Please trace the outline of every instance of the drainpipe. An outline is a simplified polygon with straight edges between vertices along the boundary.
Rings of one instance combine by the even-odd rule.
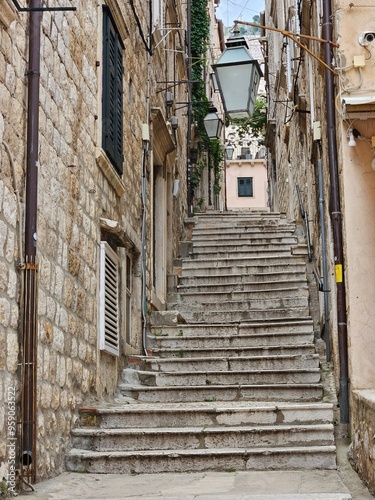
[[[26,194],[25,217],[25,288],[23,300],[24,315],[22,365],[22,422],[21,463],[26,468],[26,474],[32,483],[36,481],[36,403],[37,363],[37,269],[36,256],[37,234],[37,198],[38,176],[39,101],[40,57],[41,12],[31,11],[29,15],[29,54],[27,132],[26,157]],[[29,8],[40,8],[40,0],[30,0]]]
[[[340,419],[341,423],[349,423],[348,371],[348,349],[346,303],[345,283],[343,269],[343,241],[339,186],[338,162],[337,157],[336,125],[335,114],[335,86],[332,72],[327,69],[325,70],[326,86],[327,131],[328,141],[328,151],[331,192],[330,203],[333,236],[336,281],[337,305],[338,337],[340,372],[340,390],[339,394],[340,412]],[[323,38],[328,41],[332,41],[332,15],[331,0],[323,0]],[[330,43],[324,43],[324,56],[325,62],[330,68],[332,63],[332,51]]]
[[[192,166],[190,158],[191,137],[192,117],[191,94],[192,96],[191,84],[192,65],[191,50],[191,0],[187,0],[187,35],[188,55],[187,74],[189,99],[188,111],[187,115],[188,120],[187,129],[187,203],[188,217],[192,216],[192,197],[191,176]]]
[[[147,254],[147,166],[149,146],[149,139],[148,137],[143,140],[142,159],[142,174],[141,187],[142,209],[142,234],[141,238],[142,242],[141,255],[142,281],[141,303],[142,335],[143,352],[145,356],[148,356],[147,341],[147,292],[146,288],[147,276],[147,264],[146,260]],[[153,14],[152,7],[152,0],[149,0],[148,8],[149,20],[149,29],[147,43],[147,74],[146,97],[146,123],[149,128],[150,126],[150,85],[152,57],[152,18]]]
[[[326,247],[325,219],[324,210],[324,187],[323,182],[322,161],[319,157],[318,162],[319,195],[319,205],[320,217],[321,233],[322,255],[323,288],[324,300],[324,316],[325,320],[324,325],[324,336],[326,347],[326,360],[331,362],[330,330],[329,328],[330,318],[329,306],[328,293],[329,295],[328,282],[327,264]]]

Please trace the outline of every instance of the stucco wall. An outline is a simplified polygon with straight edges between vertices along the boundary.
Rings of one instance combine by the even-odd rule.
[[[248,160],[228,161],[227,159],[226,166],[227,209],[250,208],[262,208],[267,207],[267,172],[266,165],[264,160]],[[238,183],[237,179],[240,177],[249,177],[253,178],[253,197],[238,197]]]
[[[350,377],[352,389],[369,389],[375,386],[375,367],[372,361],[375,354],[375,315],[373,306],[375,297],[375,269],[373,264],[375,255],[375,230],[373,222],[375,215],[375,172],[371,166],[374,150],[371,144],[371,137],[375,135],[375,112],[366,114],[367,119],[357,118],[347,115],[340,102],[346,95],[361,96],[374,94],[373,83],[375,72],[375,62],[367,55],[375,50],[374,43],[365,47],[359,44],[359,36],[365,31],[369,31],[373,23],[369,18],[370,9],[357,7],[346,9],[342,2],[338,2],[339,9],[337,18],[338,32],[344,34],[340,39],[339,60],[340,66],[345,67],[352,65],[355,56],[364,58],[364,67],[360,69],[343,70],[341,77],[341,94],[338,101],[338,109],[341,113],[338,124],[341,130],[342,148],[341,152],[342,170],[343,200],[345,211],[345,234],[348,284],[347,291],[349,318],[349,349]],[[359,136],[354,147],[348,147],[348,131],[352,127]],[[348,93],[345,89],[352,89]]]
[[[375,355],[375,312],[374,308],[375,292],[375,270],[374,266],[375,248],[375,227],[373,222],[375,215],[375,173],[371,167],[372,155],[368,144],[357,140],[357,147],[348,147],[346,138],[343,138],[343,156],[344,168],[343,177],[345,208],[345,227],[346,237],[348,289],[349,331],[349,345],[350,377],[352,389],[369,389],[375,387],[375,366],[373,362]],[[368,127],[369,123],[357,124],[358,128]]]

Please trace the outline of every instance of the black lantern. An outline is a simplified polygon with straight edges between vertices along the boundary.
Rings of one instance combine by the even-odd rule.
[[[223,124],[222,120],[218,117],[217,113],[217,109],[214,107],[210,107],[209,112],[204,119],[204,124],[207,135],[209,139],[220,139],[221,135]]]
[[[217,80],[226,113],[229,119],[238,119],[251,117],[253,113],[259,85],[260,79],[263,76],[258,61],[251,56],[244,36],[234,36],[229,38],[226,43],[226,48],[213,67]]]

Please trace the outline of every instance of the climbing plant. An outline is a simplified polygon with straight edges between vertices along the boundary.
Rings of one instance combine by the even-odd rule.
[[[191,71],[192,83],[193,117],[198,126],[199,131],[204,130],[203,120],[207,113],[209,108],[209,103],[205,91],[204,71],[207,63],[206,59],[206,55],[209,44],[210,34],[210,23],[207,0],[192,0],[191,5],[191,45],[192,67]]]
[[[261,137],[263,134],[264,128],[266,124],[266,99],[260,95],[255,102],[254,110],[253,114],[251,118],[241,119],[236,119],[232,120],[232,124],[238,126],[238,134],[240,138],[246,135],[250,134],[254,137]]]
[[[221,189],[222,175],[222,169],[224,158],[224,150],[219,140],[210,140],[209,161],[209,168],[214,168],[214,193],[219,194]]]
[[[207,0],[192,0],[191,7],[191,28],[192,82],[192,104],[193,118],[196,125],[197,134],[201,137],[200,151],[207,151],[208,165],[209,168],[214,168],[214,190],[215,194],[219,194],[221,187],[221,180],[224,155],[223,148],[218,140],[209,140],[206,133],[203,121],[208,112],[210,105],[206,92],[204,76],[207,65],[206,55],[210,39],[210,21]],[[191,185],[193,193],[200,182],[203,170],[207,165],[207,161],[203,158],[194,167],[191,178]]]

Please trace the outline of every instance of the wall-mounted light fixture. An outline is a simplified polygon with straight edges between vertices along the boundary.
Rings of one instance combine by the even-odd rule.
[[[176,130],[178,127],[178,118],[175,116],[171,116],[169,120],[170,123],[173,130]]]
[[[356,145],[356,143],[353,132],[353,129],[349,128],[347,133],[348,141],[348,146],[353,147],[357,146]]]
[[[209,109],[209,111],[203,121],[204,125],[208,138],[212,140],[220,138],[223,126],[223,121],[218,117],[216,108],[212,106]]]
[[[166,94],[166,104],[169,109],[172,105],[174,100],[174,96],[172,92],[167,91]]]

